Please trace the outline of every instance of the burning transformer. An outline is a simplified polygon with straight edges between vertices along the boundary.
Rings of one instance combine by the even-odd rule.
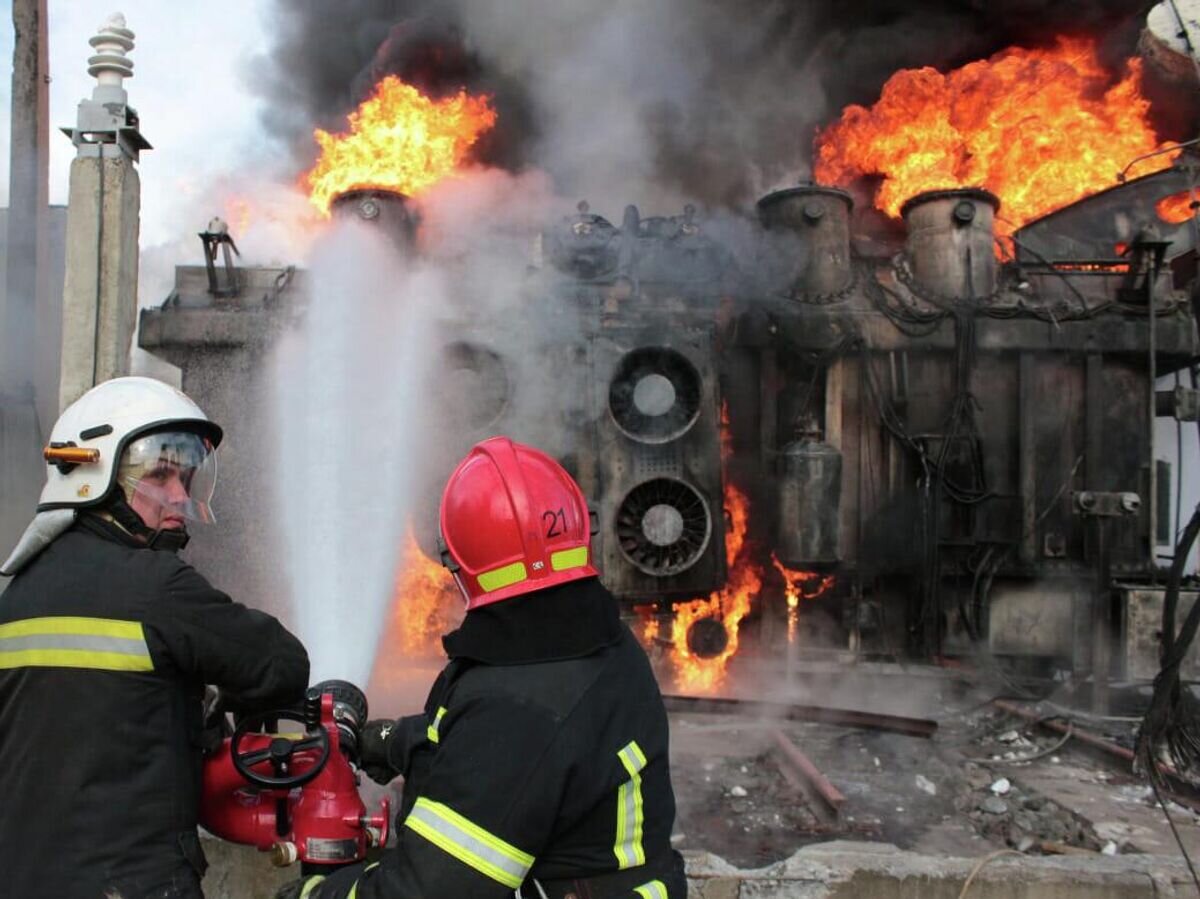
[[[541,234],[520,320],[449,328],[440,363],[445,402],[467,410],[458,438],[462,445],[530,420],[523,404],[561,396],[542,434],[529,435],[560,456],[596,504],[600,522],[595,553],[607,584],[641,619],[644,635],[671,648],[676,664],[721,664],[746,641],[771,659],[785,642],[932,657],[984,644],[993,652],[1085,669],[1117,647],[1112,673],[1145,677],[1155,658],[1145,622],[1157,595],[1151,583],[1156,547],[1170,540],[1168,469],[1150,465],[1154,414],[1195,417],[1195,392],[1155,395],[1154,378],[1185,366],[1198,349],[1190,300],[1196,244],[1191,221],[1164,222],[1162,201],[1190,190],[1190,162],[1111,188],[1015,231],[1013,259],[998,262],[994,220],[1000,201],[979,189],[935,191],[912,197],[904,206],[905,235],[897,242],[852,238],[851,195],[834,188],[806,184],[764,196],[750,251],[736,253],[715,237],[691,207],[674,217],[643,217],[631,205],[617,227],[584,205]],[[217,321],[254,311],[253,289],[235,306],[211,293],[199,270],[180,269],[180,290],[160,309],[143,312],[141,345],[184,365],[184,386],[219,411],[248,390],[228,356],[258,353],[263,333],[230,337]],[[413,223],[401,197],[375,191],[344,198],[342,208],[407,238]],[[517,355],[505,344],[507,331],[548,335],[537,352]],[[567,308],[584,323],[564,342],[551,322]],[[289,305],[263,292],[262,321]],[[242,281],[277,283],[268,271],[243,270]],[[710,689],[719,679],[701,674],[680,683]]]
[[[1180,480],[1155,449],[1155,417],[1200,418],[1197,385],[1159,392],[1159,378],[1188,369],[1195,354],[1197,157],[1158,145],[1137,101],[1138,68],[1107,88],[1092,46],[1063,38],[1053,50],[1011,50],[943,76],[930,69],[897,73],[872,111],[853,106],[817,139],[815,172],[831,184],[804,183],[763,196],[753,217],[705,217],[689,205],[675,216],[647,217],[630,205],[616,224],[584,204],[539,234],[517,298],[501,316],[471,315],[444,321],[434,381],[439,406],[461,411],[434,424],[447,459],[495,432],[537,444],[562,460],[597,507],[596,562],[647,644],[663,649],[664,671],[682,691],[718,689],[733,655],[745,668],[825,648],[924,659],[984,651],[1044,671],[1142,680],[1155,673],[1162,590],[1155,587],[1158,547],[1173,542],[1170,495]],[[248,404],[266,410],[262,352],[304,312],[305,273],[279,269],[217,269],[211,247],[207,267],[180,267],[175,291],[162,308],[143,312],[139,343],[183,368],[184,387],[217,416],[236,422]],[[1011,87],[1036,69],[1045,89],[1037,96],[1092,143],[1077,166],[1027,165],[1014,153],[1032,97]],[[382,189],[370,176],[328,193],[336,216],[351,217],[391,238],[400,258],[413,252],[421,225],[403,189]],[[243,553],[256,506],[252,504],[197,550],[244,584],[259,585],[269,567]],[[442,598],[414,541],[398,574],[397,597],[430,623]],[[958,167],[910,175],[913,143],[952,133],[958,143],[934,153]],[[429,102],[387,78],[363,115],[397,105],[418,115]],[[442,101],[475,129],[495,120],[487,107],[463,95]],[[1111,186],[1114,168],[1143,159],[1158,171]],[[234,457],[230,492],[252,496],[254,480]],[[445,472],[434,471],[419,504],[431,509]],[[875,179],[874,210],[863,208],[863,179]],[[414,633],[412,610],[384,627]],[[1000,183],[997,194],[978,187],[931,190],[944,184]],[[966,92],[978,103],[966,120],[955,98]],[[387,148],[371,147],[357,156],[377,165]],[[909,120],[915,95],[930,122]],[[433,652],[436,627],[416,628]]]

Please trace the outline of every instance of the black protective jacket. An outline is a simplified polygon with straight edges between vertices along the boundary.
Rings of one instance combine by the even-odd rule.
[[[686,894],[682,860],[669,843],[676,811],[668,764],[668,721],[658,686],[643,649],[619,619],[616,602],[595,577],[476,609],[444,643],[451,660],[434,684],[423,715],[400,720],[388,741],[389,758],[405,778],[404,805],[397,819],[398,844],[373,869],[349,868],[330,877],[312,895],[318,899],[345,899],[353,889],[355,899],[443,899],[509,897],[518,886],[526,897],[539,897],[535,878],[551,898],[570,894],[597,899],[640,896],[649,899],[682,899]]]
[[[18,573],[0,599],[0,895],[30,899],[168,899],[197,897],[205,863],[196,832],[200,783],[203,685],[218,685],[235,707],[250,709],[297,701],[308,683],[308,662],[304,647],[271,616],[233,602],[173,553],[148,549],[108,522],[86,515]]]

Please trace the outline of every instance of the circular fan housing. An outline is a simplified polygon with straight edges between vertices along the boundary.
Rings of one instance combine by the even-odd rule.
[[[705,551],[711,537],[712,525],[708,504],[694,488],[684,482],[667,478],[658,478],[638,484],[627,494],[618,507],[616,521],[618,544],[622,553],[635,567],[648,574],[661,577],[677,574],[693,566]]]
[[[609,398],[610,411],[616,424],[628,437],[643,443],[663,443],[677,438],[689,430],[700,414],[701,378],[694,365],[678,351],[660,347],[643,347],[628,353],[621,361],[610,385]]]
[[[499,355],[487,348],[467,342],[456,342],[443,347],[439,369],[434,376],[436,380],[434,392],[443,408],[450,410],[472,430],[480,430],[493,424],[505,410],[509,399],[510,385],[504,362]]]

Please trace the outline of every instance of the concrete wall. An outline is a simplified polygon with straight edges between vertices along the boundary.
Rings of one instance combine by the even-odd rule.
[[[77,157],[71,164],[66,243],[70,250],[63,294],[62,335],[62,373],[59,392],[63,408],[96,383],[128,373],[129,354],[137,316],[137,294],[140,179],[134,163],[127,158]]]
[[[274,467],[279,432],[271,399],[271,351],[302,305],[304,276],[282,268],[249,268],[239,270],[244,290],[239,298],[216,298],[209,294],[205,269],[201,266],[179,266],[174,291],[160,307],[142,310],[138,336],[140,347],[182,369],[181,386],[225,432],[218,458],[219,472],[213,503],[216,525],[195,527],[184,557],[217,586],[238,600],[281,616],[286,613],[282,599],[285,583],[281,555],[279,522],[271,518],[272,499],[279,490],[304,488],[281,483]]]

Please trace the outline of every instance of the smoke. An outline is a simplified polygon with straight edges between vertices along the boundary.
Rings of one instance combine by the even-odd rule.
[[[769,190],[809,177],[812,137],[850,102],[873,102],[886,78],[904,66],[958,66],[1016,43],[1046,43],[1069,29],[1107,34],[1114,53],[1128,54],[1146,2],[1103,0],[1067,5],[1044,0],[790,3],[779,0],[614,0],[606,5],[533,0],[501,4],[480,0],[351,0],[337,5],[311,0],[276,0],[276,39],[256,68],[267,133],[282,143],[298,175],[314,161],[313,128],[342,131],[346,117],[384,75],[395,74],[435,97],[465,89],[492,95],[500,124],[474,148],[480,169],[444,182],[420,197],[422,262],[414,270],[363,253],[359,238],[337,235],[314,259],[312,301],[300,336],[283,348],[280,387],[285,422],[283,515],[301,632],[314,650],[315,674],[365,680],[392,591],[392,576],[407,523],[427,552],[432,552],[438,491],[472,442],[500,429],[568,459],[586,414],[586,396],[573,396],[562,373],[586,366],[579,309],[537,284],[530,236],[582,197],[614,222],[623,203],[636,200],[649,214],[678,213],[686,201],[700,204],[716,232],[745,239],[744,211]],[[456,343],[486,345],[503,354],[502,371],[445,350]]]
[[[659,212],[671,212],[687,199],[711,207],[744,207],[767,190],[809,175],[809,152],[815,130],[851,102],[871,102],[888,76],[901,67],[959,65],[1015,43],[1046,43],[1059,33],[1078,30],[1107,35],[1115,52],[1130,53],[1147,0],[1101,0],[1066,5],[1045,0],[1008,0],[984,4],[968,0],[788,3],[778,0],[671,0],[650,4],[626,0],[601,5],[538,0],[499,4],[485,0],[357,0],[332,6],[315,0],[277,0],[278,39],[259,66],[268,130],[284,141],[300,169],[312,161],[312,128],[336,129],[382,75],[397,74],[436,95],[465,88],[493,94],[501,124],[477,149],[479,162],[516,171],[534,167],[547,173],[560,194],[599,201],[638,201]]]

